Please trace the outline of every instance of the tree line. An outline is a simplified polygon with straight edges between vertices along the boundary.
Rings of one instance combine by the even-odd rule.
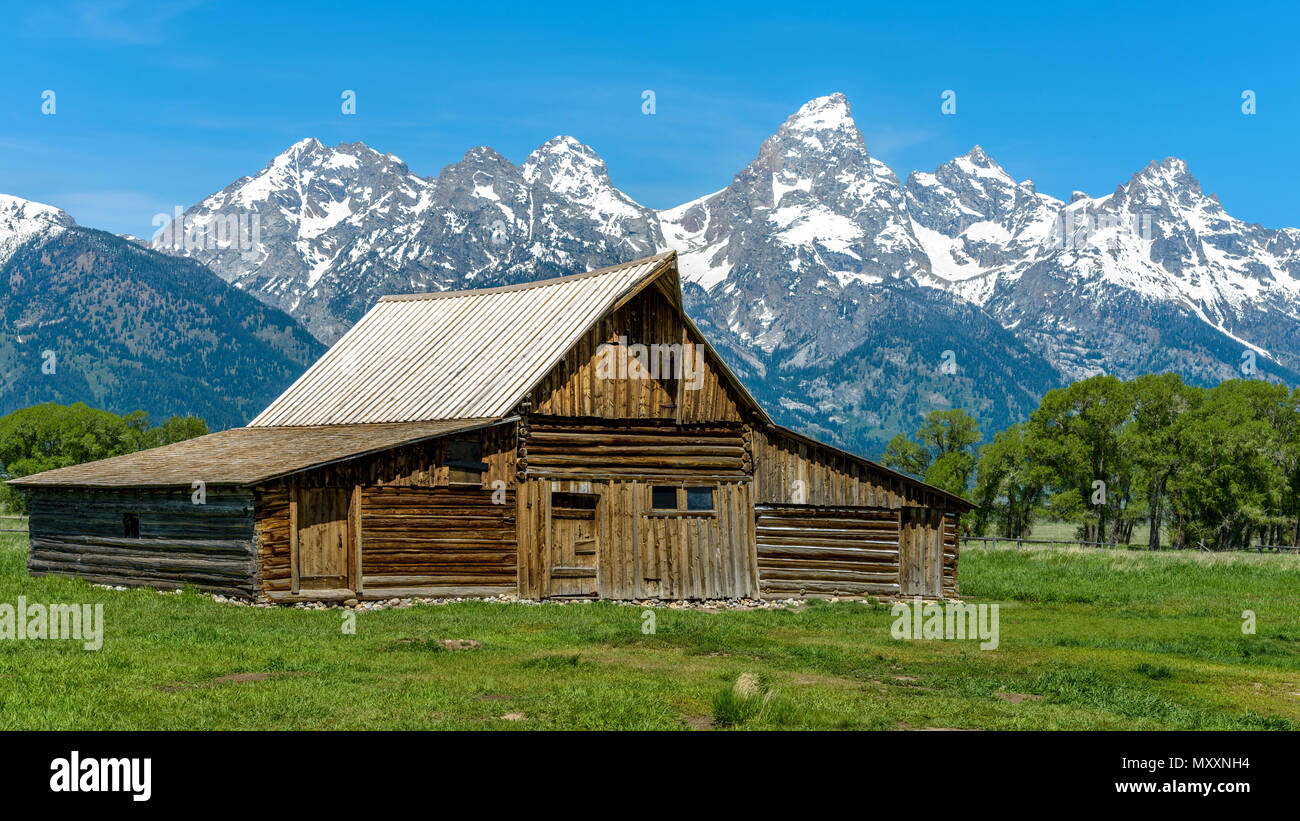
[[[136,411],[122,415],[93,408],[80,402],[65,406],[50,402],[21,409],[0,418],[0,507],[19,513],[26,513],[26,494],[1,482],[6,480],[173,443],[209,433],[205,420],[195,416],[173,416],[153,427],[146,412]]]
[[[1176,374],[1152,374],[1125,381],[1112,376],[1095,376],[1047,393],[1028,419],[984,441],[975,420],[961,410],[931,412],[912,438],[901,434],[888,443],[883,462],[971,500],[979,507],[962,522],[970,534],[1020,538],[1028,536],[1036,518],[1052,518],[1076,523],[1081,541],[1130,544],[1136,525],[1149,524],[1148,546],[1157,550],[1165,534],[1172,546],[1226,549],[1259,544],[1300,544],[1300,390],[1261,380],[1229,380],[1209,389],[1188,385]]]

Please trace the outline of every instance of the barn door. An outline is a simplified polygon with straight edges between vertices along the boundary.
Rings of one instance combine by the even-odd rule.
[[[351,543],[350,510],[353,491],[337,488],[299,488],[295,492],[296,571],[294,575],[299,591],[352,589],[350,569]]]
[[[553,597],[593,597],[598,594],[597,573],[597,524],[596,511],[598,495],[583,493],[551,492],[550,505],[549,576],[547,595]]]
[[[903,595],[914,596],[943,597],[943,550],[942,511],[923,508],[905,508],[900,511],[899,561],[900,589]]]

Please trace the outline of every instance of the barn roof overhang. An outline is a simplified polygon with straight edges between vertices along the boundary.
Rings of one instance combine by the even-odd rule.
[[[250,486],[332,464],[435,438],[513,422],[518,418],[512,416],[501,419],[469,419],[420,422],[311,426],[247,427],[235,428],[152,449],[48,471],[8,481],[10,485],[25,488],[74,487],[107,489],[192,487],[198,480],[209,486]]]

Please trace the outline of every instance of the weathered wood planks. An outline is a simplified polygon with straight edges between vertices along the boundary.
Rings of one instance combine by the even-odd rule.
[[[204,504],[196,504],[190,490],[120,490],[42,488],[32,491],[28,571],[34,575],[59,574],[79,577],[94,583],[176,589],[188,583],[212,592],[247,597],[253,595],[255,573],[253,495],[243,489],[207,488]],[[124,514],[133,514],[139,521],[139,538],[128,538],[124,531]]]
[[[517,582],[517,556],[516,505],[514,492],[494,492],[474,489],[382,486],[361,488],[361,539],[362,585],[366,596],[383,597],[394,589],[443,587],[514,588]]]
[[[761,505],[756,510],[757,551],[760,586],[763,596],[770,597],[817,595],[861,596],[866,595],[897,595],[900,590],[900,533],[898,512],[885,508],[827,508],[810,505]]]

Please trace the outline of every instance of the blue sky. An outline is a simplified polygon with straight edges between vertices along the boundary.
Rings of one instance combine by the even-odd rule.
[[[1177,155],[1234,216],[1273,227],[1300,226],[1300,59],[1295,41],[1300,13],[1286,4],[1176,4],[1143,10],[1128,4],[849,3],[641,4],[411,4],[190,2],[14,3],[5,0],[0,46],[0,191],[64,207],[83,225],[148,236],[154,214],[190,204],[261,167],[292,143],[310,135],[330,144],[356,140],[399,156],[418,174],[431,176],[475,145],[489,144],[517,163],[554,134],[572,134],[602,154],[615,184],[648,207],[668,207],[720,188],[754,156],[762,140],[804,101],[836,90],[847,94],[869,150],[902,176],[914,169],[929,169],[978,143],[1016,178],[1033,178],[1039,190],[1065,199],[1075,189],[1103,195],[1154,159]],[[357,92],[357,114],[340,112],[344,89]],[[956,91],[957,114],[941,114],[941,94]],[[642,91],[656,92],[656,114],[641,114]],[[1257,114],[1242,114],[1242,91],[1255,91]],[[54,116],[41,114],[43,90],[56,93]]]

